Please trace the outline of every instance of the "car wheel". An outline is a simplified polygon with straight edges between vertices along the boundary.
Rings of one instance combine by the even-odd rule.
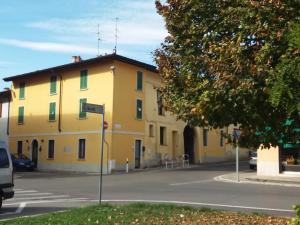
[[[253,165],[249,165],[249,168],[252,170],[256,169],[255,168],[255,166]]]

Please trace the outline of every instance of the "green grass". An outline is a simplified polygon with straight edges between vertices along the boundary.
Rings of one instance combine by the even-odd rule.
[[[83,208],[79,208],[64,212],[47,214],[39,216],[14,219],[0,222],[0,224],[7,225],[74,225],[97,224],[110,224],[119,225],[136,224],[134,225],[143,224],[147,225],[152,224],[158,225],[161,224],[171,225],[192,224],[244,224],[260,224],[264,225],[269,224],[276,224],[280,225],[287,224],[288,219],[284,218],[272,217],[264,215],[257,215],[218,211],[205,208],[194,208],[183,206],[179,206],[163,204],[148,204],[138,203],[140,204],[122,205],[96,205]]]

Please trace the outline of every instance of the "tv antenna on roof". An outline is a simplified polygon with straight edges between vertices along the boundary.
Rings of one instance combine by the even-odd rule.
[[[99,44],[100,46],[100,39],[101,41],[100,36],[100,28],[98,23],[98,32],[96,33],[97,35],[97,42],[98,46],[97,51],[97,56],[100,56],[99,50],[100,52]]]
[[[115,55],[117,52],[117,48],[118,34],[118,22],[119,18],[117,16],[115,19],[115,44],[114,51]]]

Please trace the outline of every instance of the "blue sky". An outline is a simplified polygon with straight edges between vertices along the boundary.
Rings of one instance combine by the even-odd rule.
[[[84,59],[96,57],[97,53],[97,26],[100,25],[100,54],[112,53],[115,43],[115,18],[118,17],[118,44],[117,53],[122,55],[148,63],[153,64],[152,52],[159,47],[167,33],[164,27],[163,19],[156,12],[154,0],[51,0],[47,1],[29,0],[22,1],[18,0],[2,0],[0,10],[0,91],[5,87],[9,87],[10,83],[4,83],[3,78],[9,76],[37,70],[71,62],[71,55],[80,55]]]

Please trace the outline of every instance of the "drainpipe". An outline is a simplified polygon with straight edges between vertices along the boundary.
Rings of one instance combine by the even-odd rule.
[[[8,100],[8,111],[7,126],[7,131],[6,132],[8,136],[9,134],[9,130],[10,122],[9,124],[10,114],[10,103],[12,99],[11,92],[10,93]]]
[[[61,132],[61,120],[62,114],[61,116],[62,112],[62,88],[63,90],[62,83],[62,77],[63,76],[59,75],[58,76],[60,80],[60,84],[59,99],[59,107],[58,122],[58,131]]]

